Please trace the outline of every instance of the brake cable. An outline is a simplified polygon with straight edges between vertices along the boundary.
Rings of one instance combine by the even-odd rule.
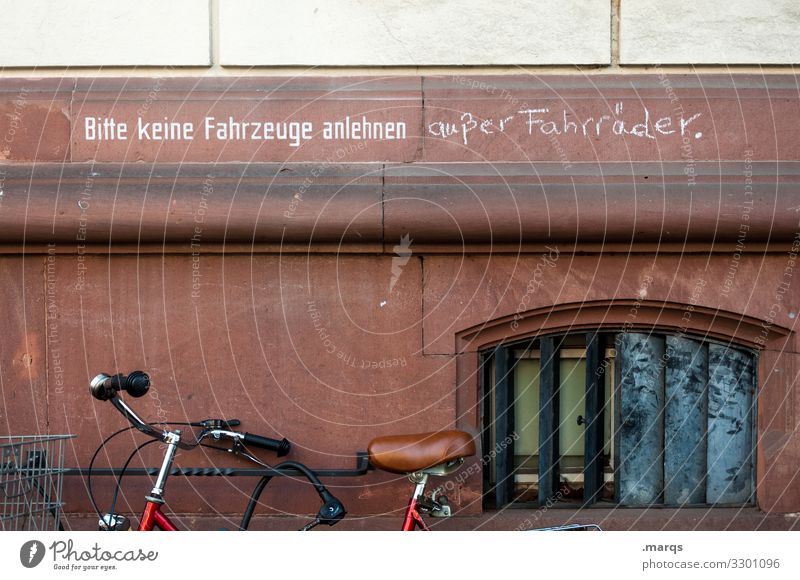
[[[94,497],[92,486],[92,473],[95,460],[102,449],[115,437],[127,431],[137,428],[132,425],[118,430],[104,440],[95,451],[89,464],[87,479],[87,489],[90,501],[99,519],[103,521],[103,515],[100,510]],[[117,485],[112,505],[111,513],[113,513],[118,491],[121,484],[121,479],[133,455],[144,446],[144,444],[137,448],[128,459],[117,481]],[[155,423],[148,423],[148,425],[164,425],[193,426],[192,423],[182,422],[157,422]],[[158,441],[157,439],[152,439],[146,443]]]
[[[344,509],[340,502],[333,497],[314,472],[301,463],[293,461],[285,461],[273,467],[261,461],[248,452],[240,449],[234,453],[245,457],[255,463],[269,469],[276,471],[289,468],[298,470],[311,484],[323,503],[323,509],[335,502],[341,510],[341,515],[339,515],[337,521],[344,515]],[[261,495],[263,491],[274,476],[265,474],[260,480],[252,492],[246,509],[239,527],[240,531],[247,530]],[[309,530],[321,523],[322,511],[317,518],[302,528],[303,532]]]
[[[91,483],[93,467],[96,458],[105,445],[118,435],[124,432],[134,429],[133,425],[128,427],[124,428],[117,431],[104,440],[95,451],[89,464],[89,469],[87,477],[87,489],[91,503],[100,519],[102,520],[103,516],[95,500],[92,488],[92,483]]]
[[[129,456],[124,465],[119,475],[118,475],[109,515],[111,516],[109,521],[113,521],[114,514],[122,479],[132,459],[145,447],[159,441],[155,439],[150,439],[137,447]]]

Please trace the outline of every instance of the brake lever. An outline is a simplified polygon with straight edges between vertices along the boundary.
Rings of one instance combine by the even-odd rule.
[[[201,427],[208,430],[230,430],[235,427],[241,425],[241,421],[237,419],[226,420],[220,419],[207,419],[202,421],[190,423],[191,426],[197,427]]]
[[[198,438],[198,443],[207,437],[210,437],[217,441],[226,438],[232,440],[234,447],[241,446],[241,441],[244,436],[244,434],[237,432],[224,429],[215,428],[211,429],[207,428],[203,430]],[[232,449],[228,451],[234,451]]]
[[[247,451],[243,443],[244,437],[244,433],[220,429],[204,429],[201,433],[197,440],[199,445],[205,438],[210,437],[216,441],[219,441],[224,438],[232,440],[230,448],[217,447],[217,449],[230,453],[237,456],[242,456],[251,461],[257,464],[266,467],[270,467],[249,453]]]

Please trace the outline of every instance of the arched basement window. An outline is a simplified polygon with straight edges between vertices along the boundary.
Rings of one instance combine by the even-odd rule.
[[[754,502],[754,480],[756,355],[752,351],[727,344],[681,335],[636,332],[598,333],[538,337],[524,342],[505,343],[483,353],[482,408],[485,447],[494,450],[485,481],[487,505],[591,505],[599,502],[633,506],[666,505],[745,505]]]

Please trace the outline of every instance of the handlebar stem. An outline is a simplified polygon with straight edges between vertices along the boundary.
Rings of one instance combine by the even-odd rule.
[[[173,432],[166,432],[164,438],[165,443],[167,443],[167,449],[154,487],[151,492],[151,496],[159,500],[163,499],[163,493],[167,478],[171,469],[171,466],[180,441],[181,432],[177,430]]]

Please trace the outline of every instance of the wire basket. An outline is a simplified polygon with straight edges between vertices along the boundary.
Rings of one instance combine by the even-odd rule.
[[[62,492],[64,468],[64,442],[75,435],[26,435],[22,436],[0,436],[0,530],[16,531],[33,530],[41,531],[58,530],[61,522]]]

